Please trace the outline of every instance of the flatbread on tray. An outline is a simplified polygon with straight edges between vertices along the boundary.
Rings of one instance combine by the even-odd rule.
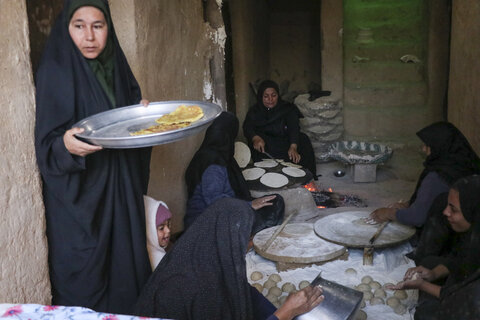
[[[190,126],[192,124],[188,122],[184,123],[174,124],[161,124],[148,127],[149,128],[139,130],[135,132],[131,132],[130,135],[134,136],[151,134],[175,130]]]
[[[202,118],[204,114],[202,108],[198,106],[189,106],[181,105],[172,112],[168,114],[164,115],[156,120],[157,123],[162,124],[175,124],[187,122],[194,122]]]
[[[202,108],[198,106],[189,106],[181,105],[173,111],[168,114],[166,114],[155,120],[159,125],[154,125],[147,128],[139,130],[134,132],[130,132],[131,136],[147,135],[148,134],[158,133],[175,130],[187,127],[191,125],[194,122],[202,118],[204,114]]]

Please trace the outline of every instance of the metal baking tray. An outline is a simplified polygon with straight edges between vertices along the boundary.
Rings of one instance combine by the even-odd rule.
[[[75,135],[80,139],[89,143],[107,148],[135,148],[152,146],[174,142],[195,134],[206,128],[223,110],[220,106],[212,103],[200,101],[179,101],[152,102],[146,107],[142,105],[134,105],[114,109],[93,115],[82,120],[73,125],[73,127],[85,128],[85,132]],[[156,125],[156,119],[175,110],[179,105],[187,105],[185,106],[197,105],[203,109],[204,115],[201,119],[193,123],[187,127],[175,130],[139,136],[131,136],[130,133]]]

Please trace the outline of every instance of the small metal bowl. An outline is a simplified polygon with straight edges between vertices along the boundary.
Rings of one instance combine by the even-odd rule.
[[[334,172],[334,176],[337,177],[343,177],[345,175],[345,171],[341,170],[337,170]]]

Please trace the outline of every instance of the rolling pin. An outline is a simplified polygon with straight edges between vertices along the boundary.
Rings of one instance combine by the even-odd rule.
[[[286,217],[282,223],[275,231],[269,239],[265,244],[262,249],[265,253],[267,250],[279,234],[290,220],[297,212],[296,210]]]

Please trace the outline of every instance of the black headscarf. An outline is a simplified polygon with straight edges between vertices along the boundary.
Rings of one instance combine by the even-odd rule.
[[[68,25],[75,11],[84,6],[92,6],[102,11],[105,17],[109,32],[106,45],[104,49],[96,59],[88,59],[87,61],[108,97],[113,106],[115,105],[114,82],[114,40],[113,33],[110,32],[113,26],[110,14],[108,8],[103,0],[76,0],[71,2],[67,10]]]
[[[200,183],[204,171],[211,165],[216,164],[227,168],[228,175],[230,184],[234,192],[236,197],[245,200],[252,200],[248,186],[234,157],[235,145],[235,139],[238,133],[239,126],[239,122],[234,114],[227,112],[222,112],[213,122],[207,130],[203,141],[199,149],[195,154],[186,170],[185,176],[189,199],[193,194],[196,186]]]
[[[76,156],[69,153],[63,141],[63,135],[77,122],[87,117],[115,107],[139,103],[142,95],[116,37],[107,0],[65,0],[63,9],[51,31],[36,77],[36,111],[35,144],[37,161],[43,180],[43,194],[46,212],[47,234],[49,249],[50,275],[54,303],[64,305],[79,305],[97,310],[118,313],[128,313],[151,272],[146,249],[143,195],[147,192],[151,148],[117,150],[105,149],[84,157]],[[113,62],[114,104],[85,57],[76,46],[70,36],[68,26],[73,6],[80,4],[100,7],[110,23],[108,33],[113,45]]]
[[[253,120],[254,125],[259,127],[263,126],[268,125],[283,117],[287,114],[291,112],[295,112],[299,119],[304,117],[296,105],[285,101],[281,98],[278,84],[271,80],[265,80],[259,84],[257,95],[257,100],[256,104],[252,108],[257,112],[253,113],[257,115]],[[273,88],[277,93],[278,97],[278,101],[276,106],[270,109],[265,106],[263,102],[263,95],[266,89]]]
[[[468,239],[460,250],[459,255],[456,259],[457,263],[453,263],[449,268],[452,279],[447,282],[450,283],[456,283],[463,280],[468,277],[480,267],[480,255],[479,251],[480,245],[480,175],[475,175],[463,178],[462,178],[453,184],[452,189],[457,190],[459,194],[460,209],[464,217],[471,225],[470,229],[466,231],[464,237]]]
[[[414,193],[410,201],[411,204],[416,198],[416,193],[426,175],[430,172],[436,172],[442,177],[447,184],[451,186],[459,178],[474,174],[480,173],[480,160],[472,148],[463,134],[452,124],[448,122],[438,122],[424,128],[417,132],[417,136],[431,149],[431,153],[426,159],[424,163],[424,169],[421,174]]]
[[[176,243],[173,249],[167,253],[155,270],[144,289],[135,308],[135,314],[143,316],[184,320],[185,319],[199,320],[232,319],[252,319],[252,306],[249,285],[246,275],[246,267],[245,256],[252,225],[254,220],[254,212],[247,202],[233,198],[222,198],[209,207],[196,219],[192,225]]]

